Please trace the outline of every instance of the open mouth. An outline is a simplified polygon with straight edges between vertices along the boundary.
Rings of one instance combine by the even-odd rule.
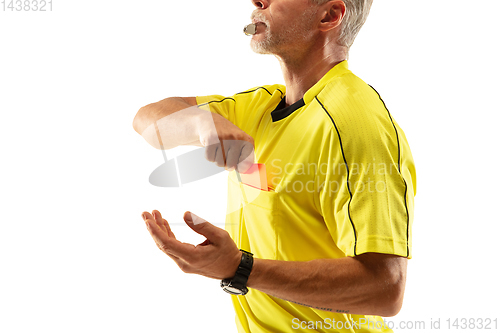
[[[255,20],[251,20],[253,21],[251,22],[257,26],[262,25],[265,27],[267,27],[267,24],[264,22],[257,19],[253,19]]]
[[[255,25],[255,34],[263,33],[266,29],[267,28],[267,24],[264,22],[256,20],[252,23]]]

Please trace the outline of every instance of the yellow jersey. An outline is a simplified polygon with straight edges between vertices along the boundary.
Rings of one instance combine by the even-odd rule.
[[[354,256],[368,252],[391,254],[411,258],[411,230],[416,189],[416,176],[414,163],[405,134],[390,114],[377,92],[351,72],[346,60],[334,67],[297,102],[287,107],[285,102],[286,86],[272,85],[257,87],[230,97],[216,95],[196,97],[199,107],[223,116],[254,138],[256,162],[265,164],[270,191],[265,191],[240,183],[234,171],[229,174],[226,228],[239,248],[253,253],[256,258],[290,261],[307,261],[318,259]],[[250,289],[246,296],[231,296],[236,312],[238,332],[391,332],[380,317],[335,313],[299,305]]]

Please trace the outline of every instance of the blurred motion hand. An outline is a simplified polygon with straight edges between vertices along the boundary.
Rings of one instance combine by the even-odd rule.
[[[231,122],[218,114],[211,113],[203,116],[198,123],[199,142],[206,148],[205,156],[208,161],[215,162],[218,167],[225,167],[228,171],[236,170],[241,173],[247,171],[254,163],[254,142],[253,138]]]

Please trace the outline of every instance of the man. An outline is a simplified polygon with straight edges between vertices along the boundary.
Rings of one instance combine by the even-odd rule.
[[[159,248],[175,261],[183,271],[223,280],[223,288],[232,294],[238,332],[291,332],[297,330],[323,332],[391,332],[379,316],[394,316],[401,310],[405,286],[407,261],[411,256],[411,228],[413,217],[413,198],[416,190],[414,162],[404,133],[391,116],[377,92],[349,71],[346,62],[349,50],[371,7],[372,0],[252,0],[256,8],[251,18],[257,29],[250,44],[255,52],[275,55],[280,62],[286,85],[256,87],[230,97],[218,96],[171,98],[141,108],[134,120],[134,128],[153,146],[164,149],[183,144],[205,146],[207,159],[230,170],[229,183],[229,200],[225,231],[188,212],[183,216],[187,225],[208,239],[198,246],[177,242],[168,224],[158,211],[142,213],[147,227]],[[242,183],[239,171],[249,169],[247,145],[255,146],[255,160],[266,166],[268,190],[260,190]],[[183,129],[167,134],[179,125]],[[211,112],[208,120],[203,110]]]

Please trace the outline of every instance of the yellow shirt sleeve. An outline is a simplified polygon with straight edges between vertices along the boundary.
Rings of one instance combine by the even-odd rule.
[[[327,153],[331,165],[326,173],[324,185],[320,193],[321,210],[328,228],[337,246],[348,256],[353,256],[368,252],[386,253],[411,258],[411,228],[413,220],[413,203],[416,190],[415,181],[416,177],[413,159],[404,133],[393,119],[377,93],[367,85],[357,86],[355,82],[349,82],[350,90],[342,97],[342,89],[336,89],[336,98],[329,98],[335,102],[324,106],[331,119],[333,127]],[[317,99],[329,100],[327,93]]]
[[[235,117],[235,97],[226,97],[219,95],[212,95],[210,96],[200,96],[196,97],[197,102],[198,106],[202,109],[207,110],[220,115],[225,118],[234,123]]]
[[[275,105],[284,95],[285,87],[281,85],[277,84],[251,88],[251,89],[241,92],[229,97],[219,95],[203,96],[197,96],[198,107],[202,109],[207,110],[220,115],[230,121],[248,134],[254,137],[258,128],[262,123],[264,115],[269,111],[270,105]]]

